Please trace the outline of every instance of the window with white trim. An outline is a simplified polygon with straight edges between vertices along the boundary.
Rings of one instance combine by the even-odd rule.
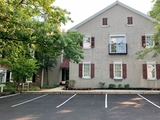
[[[153,34],[147,34],[144,36],[142,36],[142,47],[149,48],[156,46],[155,45],[155,43],[152,38],[153,38]]]
[[[122,79],[122,62],[114,62],[114,78],[117,79]]]
[[[145,36],[146,38],[145,37],[146,41],[145,40],[146,44],[146,48],[148,48],[153,47],[155,43],[154,42],[152,39],[153,35],[147,35]]]
[[[83,65],[83,78],[90,78],[91,74],[91,63],[89,62],[84,62]]]
[[[152,62],[147,62],[147,79],[151,80],[155,80],[156,78],[156,63]]]
[[[91,48],[91,36],[87,36],[83,38],[83,48]]]
[[[110,49],[109,53],[112,54],[116,53],[117,54],[122,54],[120,53],[125,54],[127,54],[127,50],[126,39],[126,35],[125,34],[121,34],[119,35],[110,35],[110,47],[109,51]]]

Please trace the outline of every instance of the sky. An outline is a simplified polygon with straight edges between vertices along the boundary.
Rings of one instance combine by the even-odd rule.
[[[67,30],[73,27],[89,17],[98,12],[106,7],[110,5],[116,1],[118,1],[116,0],[55,0],[54,4],[55,6],[59,6],[60,8],[65,9],[72,14],[69,15],[74,22],[73,23],[69,22],[64,25],[61,26],[61,29],[63,29]],[[151,10],[153,3],[152,5],[152,0],[117,0],[119,1],[141,12],[145,14],[146,14]]]

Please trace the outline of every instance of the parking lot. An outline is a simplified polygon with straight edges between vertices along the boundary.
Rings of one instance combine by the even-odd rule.
[[[0,120],[159,120],[160,118],[160,95],[158,94],[153,95],[145,94],[142,95],[138,94],[128,95],[124,95],[104,94],[106,95],[100,94],[97,95],[95,94],[86,95],[82,94],[75,94],[71,95],[63,94],[46,94],[28,95],[30,94],[25,95],[21,94],[23,95],[12,96],[14,97],[2,98],[0,100]]]

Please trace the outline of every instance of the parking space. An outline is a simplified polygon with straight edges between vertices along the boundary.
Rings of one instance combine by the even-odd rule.
[[[142,95],[142,96],[151,101],[157,105],[160,106],[160,95],[154,95],[156,94],[149,95],[146,94]]]
[[[158,120],[160,117],[160,109],[154,105],[160,106],[160,95],[137,95],[139,94],[131,95],[96,95],[92,94],[88,95],[76,94],[71,95],[59,94],[48,94],[50,95],[44,94],[46,95],[19,95],[12,97],[0,99],[0,114],[1,118],[4,118],[1,120]]]

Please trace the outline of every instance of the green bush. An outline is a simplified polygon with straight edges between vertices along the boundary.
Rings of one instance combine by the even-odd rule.
[[[125,89],[129,89],[130,87],[130,85],[129,84],[125,84],[124,87]]]
[[[65,87],[66,89],[69,88],[69,81],[66,81]]]
[[[99,82],[101,88],[103,88],[105,84],[104,82]]]
[[[5,82],[7,83],[2,83],[5,85],[3,89],[5,91],[11,91],[16,89],[15,86],[16,85],[12,82]]]
[[[68,86],[69,88],[73,88],[75,85],[75,80],[69,80],[68,82]]]
[[[59,87],[59,85],[57,84],[53,84],[55,85],[45,86],[42,88],[49,88],[47,89]]]
[[[115,88],[117,86],[114,84],[109,84],[109,88]]]
[[[40,89],[40,87],[36,86],[32,86],[28,89],[31,91],[39,91]]]
[[[119,83],[118,88],[122,88],[122,84],[120,84]]]
[[[10,93],[11,94],[15,94],[17,92],[15,90],[11,90]]]

